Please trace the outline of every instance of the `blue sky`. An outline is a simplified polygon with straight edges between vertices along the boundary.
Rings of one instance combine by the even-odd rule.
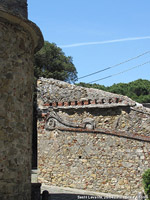
[[[61,47],[64,53],[68,56],[73,56],[73,62],[78,72],[78,77],[79,77],[107,68],[141,54],[150,50],[150,14],[149,10],[150,6],[150,0],[43,0],[45,1],[37,0],[28,0],[29,19],[37,24],[40,28],[43,34],[45,40],[56,43],[57,46]],[[124,73],[96,82],[97,84],[101,84],[107,86],[122,82],[127,83],[140,78],[150,80],[150,63],[133,69]],[[150,61],[150,54],[146,54],[146,55],[127,63],[110,69],[92,76],[78,80],[86,83],[121,72],[138,65]]]

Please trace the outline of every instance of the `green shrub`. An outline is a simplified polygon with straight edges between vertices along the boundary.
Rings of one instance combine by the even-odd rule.
[[[143,180],[144,190],[147,195],[149,200],[150,200],[150,169],[147,169],[142,176]]]

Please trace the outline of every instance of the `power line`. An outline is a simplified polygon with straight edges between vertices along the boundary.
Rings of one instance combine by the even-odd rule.
[[[89,82],[89,83],[93,83],[99,81],[109,78],[113,77],[114,76],[119,75],[126,72],[138,67],[145,65],[149,63],[150,63],[150,61],[148,61],[146,62],[141,64],[133,67],[132,68],[128,68],[128,69],[118,73],[107,76],[100,79],[98,79],[94,81]]]
[[[109,67],[107,67],[101,70],[88,74],[84,76],[78,78],[78,80],[84,78],[88,77],[93,75],[107,70],[121,65],[133,60],[145,55],[150,53],[150,51],[146,51],[148,52],[144,52],[144,53],[139,55],[135,57],[133,57],[120,63],[113,65]]]

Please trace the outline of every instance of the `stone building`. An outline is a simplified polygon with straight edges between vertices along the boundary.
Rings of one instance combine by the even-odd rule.
[[[31,138],[32,134],[32,109],[33,105],[32,101],[33,87],[33,54],[43,46],[43,37],[38,27],[33,23],[27,19],[27,0],[0,0],[0,200],[31,200],[31,150],[32,142]]]
[[[42,78],[38,80],[38,153],[39,181],[46,184],[57,186],[61,186],[108,193],[123,195],[129,195],[134,196],[139,192],[143,191],[142,182],[142,175],[144,171],[150,167],[150,109],[143,106],[133,101],[127,97],[90,88],[85,88],[52,79],[46,79]]]

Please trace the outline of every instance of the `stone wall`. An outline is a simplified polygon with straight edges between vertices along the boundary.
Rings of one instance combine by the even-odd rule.
[[[27,18],[27,0],[12,0],[14,1],[10,0],[0,0],[0,9],[7,10],[7,11],[12,13],[14,15],[20,16],[24,18]]]
[[[142,173],[148,168],[150,168],[150,154],[149,150],[150,146],[150,110],[126,97],[98,90],[79,87],[51,79],[42,79],[38,80],[38,142],[39,178],[40,182],[52,185],[68,187],[108,193],[126,195],[134,195],[143,190],[141,179]]]
[[[32,100],[33,90],[33,60],[34,50],[37,46],[38,42],[37,38],[42,41],[42,36],[39,29],[34,25],[29,25],[30,23],[27,19],[19,18],[15,11],[19,12],[21,17],[23,13],[23,8],[20,9],[19,1],[6,1],[0,1],[0,149],[1,147],[0,156],[0,199],[5,200],[31,200],[31,153],[32,121],[32,110],[33,104]],[[34,40],[32,36],[33,32],[36,36],[36,28],[38,37]],[[21,2],[25,4],[25,0]],[[24,13],[27,13],[26,8]]]
[[[0,93],[0,102],[1,106],[0,113],[0,123],[1,127],[0,134],[0,144],[1,148],[0,157],[4,162],[0,162],[0,191],[2,192],[0,195],[1,196],[3,192],[6,195],[12,195],[13,192],[14,198],[19,197],[21,200],[21,196],[17,196],[19,191],[20,195],[24,194],[23,195],[27,198],[28,193],[26,191],[30,186],[30,171],[27,169],[31,169],[31,132],[29,132],[32,126],[32,120],[31,122],[32,112],[32,88],[33,82],[32,51],[32,45],[31,38],[25,32],[21,31],[16,27],[12,27],[10,23],[9,25],[0,24],[0,33],[3,37],[0,37],[0,43],[3,47],[1,50],[1,54],[3,62],[1,63],[0,72],[0,86],[1,84]],[[18,187],[19,183],[22,187]],[[23,54],[25,50],[27,53]]]

